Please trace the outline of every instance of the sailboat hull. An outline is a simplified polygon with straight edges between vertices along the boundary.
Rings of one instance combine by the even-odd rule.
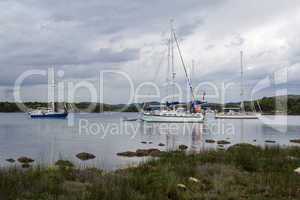
[[[141,119],[142,121],[149,122],[166,123],[201,123],[205,120],[204,119],[203,115],[195,116],[173,116],[155,115],[146,115],[144,114]]]
[[[258,114],[243,114],[245,113],[241,114],[240,113],[238,114],[234,114],[230,115],[221,113],[222,114],[216,114],[215,117],[217,119],[259,119],[260,115]]]
[[[42,114],[30,114],[30,117],[33,118],[60,118],[62,119],[67,117],[68,113],[46,113]]]

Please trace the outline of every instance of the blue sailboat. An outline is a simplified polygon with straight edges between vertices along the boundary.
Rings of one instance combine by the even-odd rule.
[[[58,110],[57,103],[55,103],[55,91],[54,89],[55,87],[54,70],[53,67],[50,71],[49,69],[48,79],[49,83],[47,84],[49,85],[48,90],[49,94],[48,92],[49,97],[54,97],[51,99],[53,99],[48,108],[39,108],[28,113],[29,114],[31,118],[65,118],[68,116],[68,112],[65,103],[64,105],[64,109],[62,110]],[[52,86],[52,90],[51,88]],[[51,81],[53,82],[50,82]]]
[[[68,116],[68,112],[65,106],[63,111],[58,111],[56,108],[56,104],[54,103],[52,103],[52,108],[44,109],[40,109],[34,110],[30,112],[29,113],[30,117],[33,118],[62,118],[62,119],[67,117]]]

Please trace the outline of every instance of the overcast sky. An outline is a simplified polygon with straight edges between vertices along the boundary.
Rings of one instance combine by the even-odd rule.
[[[75,83],[86,81],[95,85],[98,90],[98,75],[101,70],[116,70],[128,74],[136,88],[141,82],[152,81],[161,86],[166,81],[167,63],[167,50],[166,41],[169,35],[169,20],[174,18],[174,26],[179,39],[183,56],[191,74],[193,86],[205,81],[214,83],[220,90],[222,82],[230,82],[239,83],[240,57],[240,51],[244,50],[244,61],[246,98],[250,98],[250,93],[257,88],[254,97],[269,96],[274,95],[276,90],[285,90],[292,94],[300,94],[300,0],[184,0],[116,0],[112,1],[100,0],[0,0],[0,101],[13,100],[13,89],[16,79],[27,70],[54,67],[56,71],[63,70],[65,74],[57,81],[71,81]],[[128,101],[129,89],[129,84],[126,78],[116,75],[105,76],[104,98],[100,100],[110,103],[123,103]],[[26,80],[22,90],[22,99],[27,100],[45,100],[47,96],[47,77],[33,76]],[[239,100],[239,89],[237,84],[227,90],[226,99],[230,101]],[[175,58],[176,79],[180,85],[184,83],[184,73],[178,59]],[[76,101],[89,100],[89,93],[83,89],[76,92]],[[283,68],[287,68],[287,80],[282,82],[276,82],[279,75],[286,77]],[[197,95],[205,91],[210,95],[210,89],[205,87],[198,90]],[[190,67],[193,59],[195,63],[194,68]],[[265,90],[264,84],[268,86]]]

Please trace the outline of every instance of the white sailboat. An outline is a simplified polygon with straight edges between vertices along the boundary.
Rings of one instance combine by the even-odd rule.
[[[260,114],[255,112],[247,112],[245,111],[244,102],[244,81],[243,74],[244,76],[243,67],[243,54],[242,50],[240,53],[241,59],[241,84],[240,89],[241,87],[241,94],[240,92],[241,98],[240,108],[224,108],[222,113],[216,113],[215,118],[224,119],[258,119],[260,116]]]
[[[173,96],[174,94],[174,89],[175,77],[176,73],[174,71],[174,48],[173,46],[175,42],[179,55],[185,74],[186,79],[189,85],[190,90],[192,98],[191,109],[189,110],[185,108],[181,105],[179,103],[175,104],[174,101],[170,103],[166,102],[163,106],[160,105],[158,111],[157,109],[144,111],[142,113],[141,120],[147,122],[154,122],[177,123],[198,123],[204,121],[204,116],[201,111],[201,105],[196,105],[195,98],[192,85],[191,80],[188,75],[185,63],[184,62],[176,35],[174,30],[172,26],[172,20],[171,23],[171,32],[169,41],[168,46],[168,70],[171,63],[172,74],[171,72],[173,87]],[[167,79],[168,83],[169,86],[169,79]],[[171,62],[169,61],[171,56]]]

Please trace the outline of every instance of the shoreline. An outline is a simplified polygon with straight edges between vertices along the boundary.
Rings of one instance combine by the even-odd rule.
[[[21,170],[13,167],[5,169],[0,168],[0,197],[7,199],[54,199],[58,198],[65,199],[144,199],[237,199],[263,199],[267,198],[280,199],[300,199],[300,175],[294,170],[300,167],[300,147],[281,148],[276,146],[263,149],[249,144],[236,144],[225,150],[210,150],[193,154],[188,154],[184,151],[167,152],[156,159],[151,159],[136,166],[110,172],[106,172],[100,169],[83,167],[77,168],[69,161],[61,161],[56,166],[42,167],[38,166]]]

